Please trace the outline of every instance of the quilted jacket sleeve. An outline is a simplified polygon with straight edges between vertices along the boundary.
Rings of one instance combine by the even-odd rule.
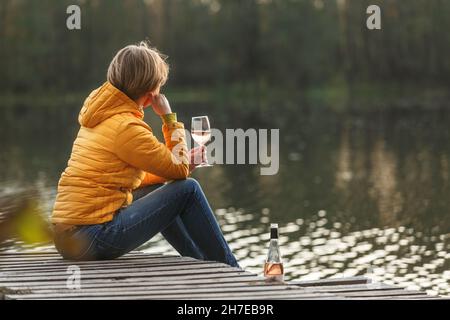
[[[125,162],[135,167],[145,171],[155,176],[168,180],[185,179],[189,174],[189,163],[183,123],[178,122],[163,123],[163,131],[165,144],[161,143],[153,134],[151,128],[144,122],[138,119],[130,119],[122,122],[118,129],[114,149],[117,156]]]
[[[150,173],[146,171],[145,176],[141,183],[140,187],[142,187],[150,185],[163,183],[167,181],[168,180],[164,178]]]

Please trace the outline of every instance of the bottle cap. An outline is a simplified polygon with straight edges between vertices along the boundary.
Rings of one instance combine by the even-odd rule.
[[[270,234],[270,238],[273,239],[278,239],[278,224],[274,223],[275,224],[271,224]]]

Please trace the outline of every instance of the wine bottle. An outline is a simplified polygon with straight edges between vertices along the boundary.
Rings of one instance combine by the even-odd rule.
[[[270,241],[268,255],[264,268],[264,275],[267,281],[283,282],[284,276],[284,270],[279,247],[278,238],[279,234],[278,229],[278,224],[271,224],[270,233]]]

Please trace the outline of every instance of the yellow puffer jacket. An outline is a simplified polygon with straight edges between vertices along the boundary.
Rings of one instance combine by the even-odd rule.
[[[152,133],[152,129],[143,121],[143,112],[135,102],[111,84],[107,82],[99,88],[93,91],[86,100],[79,115],[80,129],[76,138],[68,164],[59,181],[57,195],[51,222],[78,225],[98,224],[112,220],[114,214],[118,209],[131,203],[132,199],[131,191],[141,185],[186,178],[189,173],[188,157],[183,124],[176,121],[175,113],[163,118],[163,133],[166,144],[160,143]],[[176,145],[175,155],[171,152]]]

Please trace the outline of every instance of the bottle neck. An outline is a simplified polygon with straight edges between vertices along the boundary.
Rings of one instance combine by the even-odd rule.
[[[278,239],[274,238],[276,239],[270,239],[269,249],[268,253],[267,262],[278,263],[282,262],[281,261],[281,257],[279,248]]]
[[[271,228],[270,232],[270,236],[271,240],[274,239],[278,239],[278,228]]]

